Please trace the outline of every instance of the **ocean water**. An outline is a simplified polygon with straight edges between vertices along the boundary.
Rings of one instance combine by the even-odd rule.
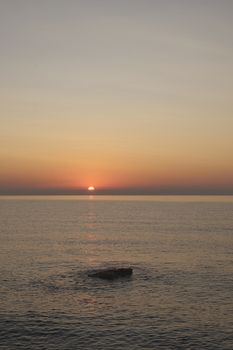
[[[34,349],[58,350],[67,349],[113,349],[117,350],[158,349],[188,349],[233,350],[233,197],[87,197],[0,197],[0,349]],[[131,266],[134,270],[133,277],[112,281],[97,280],[86,276],[89,270],[113,266]]]

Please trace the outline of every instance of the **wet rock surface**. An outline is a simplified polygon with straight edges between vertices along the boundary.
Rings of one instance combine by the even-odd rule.
[[[89,278],[90,277],[104,279],[109,280],[113,280],[119,278],[128,277],[132,275],[133,271],[133,269],[129,267],[127,268],[110,268],[96,271],[88,273]]]

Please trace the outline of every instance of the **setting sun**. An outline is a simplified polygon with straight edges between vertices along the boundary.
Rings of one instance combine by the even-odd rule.
[[[95,189],[95,187],[93,186],[89,186],[88,189],[88,191],[94,191]]]

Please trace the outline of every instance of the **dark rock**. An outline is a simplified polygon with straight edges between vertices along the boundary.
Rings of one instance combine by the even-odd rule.
[[[122,277],[128,277],[132,275],[133,271],[133,269],[131,268],[112,268],[110,269],[106,269],[93,272],[89,273],[88,276],[91,277],[99,278],[109,280],[113,280]]]

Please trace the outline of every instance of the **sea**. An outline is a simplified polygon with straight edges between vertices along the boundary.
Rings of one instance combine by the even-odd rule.
[[[0,197],[0,350],[7,350],[70,350],[74,349],[89,350],[135,350],[139,349],[190,350],[233,350],[233,196],[208,196],[88,196],[50,196]],[[89,272],[111,267],[133,267],[133,276],[109,281],[88,277]]]

